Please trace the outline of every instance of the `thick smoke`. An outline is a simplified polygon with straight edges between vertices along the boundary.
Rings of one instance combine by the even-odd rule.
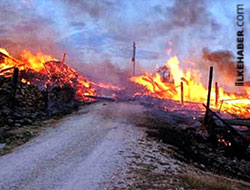
[[[207,47],[214,50],[214,47],[218,49],[218,44],[224,44],[223,35],[226,30],[218,22],[218,18],[210,12],[211,2],[207,0],[198,1],[194,0],[175,0],[167,2],[165,0],[151,1],[140,0],[136,1],[96,0],[49,0],[45,1],[27,0],[10,0],[0,3],[0,46],[6,48],[13,54],[18,55],[21,50],[25,49],[29,49],[35,52],[40,50],[55,57],[60,58],[64,52],[67,52],[67,63],[71,65],[80,71],[87,74],[91,77],[105,81],[113,81],[116,83],[121,80],[116,73],[128,73],[132,51],[131,45],[133,40],[137,42],[137,59],[142,67],[152,68],[156,65],[163,65],[168,58],[166,51],[169,47],[169,41],[173,42],[173,55],[177,55],[180,59],[190,57],[190,52],[195,54],[198,58],[202,53],[202,49]],[[101,75],[96,70],[105,69],[110,71],[108,76]],[[224,76],[229,78],[229,73]]]
[[[58,37],[58,31],[55,30],[53,25],[55,24],[49,15],[39,15],[38,9],[33,1],[23,0],[24,1],[14,0],[9,1],[5,1],[0,4],[0,21],[1,28],[0,33],[0,46],[5,48],[9,50],[13,55],[17,56],[22,50],[27,49],[34,51],[43,51],[47,53],[56,54],[53,56],[58,56],[58,52],[61,50],[61,46],[57,43]]]
[[[103,62],[101,62],[94,64],[85,64],[85,67],[81,73],[92,78],[94,81],[104,83],[111,83],[115,85],[117,85],[124,84],[127,80],[129,75],[130,76],[131,75],[129,70],[128,68],[124,69],[121,69],[118,64],[116,64],[112,63],[110,59],[104,59]],[[92,71],[90,72],[85,72],[87,71]]]
[[[236,66],[235,58],[232,52],[231,51],[223,50],[211,52],[211,51],[207,49],[203,49],[203,53],[202,57],[205,62],[204,67],[208,72],[210,64],[214,67],[214,76],[215,74],[214,80],[215,80],[229,91],[233,91],[236,89],[233,89],[236,78],[237,71]]]
[[[203,59],[209,61],[214,64],[217,70],[217,72],[220,72],[221,76],[222,79],[226,80],[230,80],[234,79],[235,75],[235,67],[236,69],[235,57],[234,57],[232,52],[230,51],[223,50],[219,51],[216,51],[212,52],[207,49],[203,49]]]

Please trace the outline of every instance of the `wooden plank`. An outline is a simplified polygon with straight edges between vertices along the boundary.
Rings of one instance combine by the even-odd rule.
[[[183,82],[181,82],[181,104],[184,105],[184,91]]]
[[[216,81],[215,84],[215,103],[216,109],[218,107],[219,93],[218,83]]]
[[[224,144],[224,146],[228,152],[232,154],[241,156],[246,150],[249,145],[249,141],[246,136],[243,136],[240,132],[219,116],[214,112],[208,108],[207,107],[207,111],[209,112],[209,117],[208,121],[207,129],[209,136],[209,137],[214,143],[218,143]],[[222,124],[218,124],[215,119],[216,118],[223,123]],[[207,106],[203,104],[205,107]]]
[[[207,108],[205,115],[204,121],[204,125],[206,126],[208,119],[208,110],[210,107],[210,99],[212,84],[213,72],[213,68],[211,65],[209,75],[208,91],[207,100],[207,104],[206,108]]]
[[[114,102],[115,100],[115,99],[110,97],[96,96],[88,95],[84,95],[85,97],[97,100],[111,101]]]
[[[234,119],[224,119],[225,121],[232,125],[246,126],[246,127],[250,128],[250,119],[246,120]]]

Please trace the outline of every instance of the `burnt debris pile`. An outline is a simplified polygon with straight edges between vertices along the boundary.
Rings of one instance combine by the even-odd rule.
[[[208,122],[206,126],[204,126],[204,122],[205,110],[197,112],[196,105],[183,106],[180,104],[169,101],[170,102],[159,100],[147,99],[143,98],[141,102],[143,104],[148,108],[146,121],[141,126],[147,127],[148,135],[169,144],[173,145],[178,148],[177,154],[175,156],[179,159],[188,163],[190,163],[204,170],[214,172],[223,175],[227,175],[232,177],[250,181],[250,132],[249,127],[246,126],[247,120],[243,120],[245,127],[234,124],[240,123],[234,119],[223,119],[217,114],[210,110]]]
[[[5,132],[11,129],[19,128],[23,126],[33,124],[34,121],[47,119],[53,116],[63,115],[71,112],[81,104],[85,104],[87,101],[91,101],[90,99],[85,97],[85,95],[95,95],[96,93],[89,80],[79,74],[72,68],[65,63],[65,54],[62,62],[48,55],[38,52],[35,54],[27,50],[20,52],[19,59],[13,58],[7,50],[0,48],[0,136],[2,140]]]

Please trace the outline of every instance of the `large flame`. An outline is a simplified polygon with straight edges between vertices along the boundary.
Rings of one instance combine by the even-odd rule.
[[[34,54],[28,50],[24,50],[20,55],[20,60],[15,59],[9,54],[7,50],[0,48],[0,74],[6,76],[12,74],[12,70],[15,66],[19,69],[22,74],[22,78],[21,81],[30,84],[38,85],[40,87],[46,88],[55,86],[59,86],[61,87],[66,86],[70,86],[76,90],[76,98],[80,101],[89,100],[89,98],[86,98],[85,95],[97,95],[94,87],[90,85],[91,81],[88,80],[82,76],[78,76],[78,73],[72,68],[61,62],[49,55],[44,54],[41,52]]]
[[[58,60],[49,55],[44,54],[41,52],[37,52],[37,54],[33,54],[29,51],[27,50],[25,50],[20,54],[21,60],[25,62],[25,67],[29,69],[31,69],[37,72],[45,71],[44,63],[48,62],[49,61],[58,61]]]
[[[158,98],[165,99],[170,99],[178,101],[181,99],[181,90],[180,85],[182,81],[184,89],[184,100],[189,102],[202,103],[206,103],[207,96],[208,92],[207,88],[201,83],[201,74],[199,70],[189,69],[186,71],[180,67],[178,57],[174,56],[167,61],[166,65],[170,70],[173,80],[173,82],[164,81],[159,73],[151,74],[147,73],[141,76],[136,76],[131,78],[130,80],[136,83],[145,87],[146,89],[145,95],[150,95]],[[219,109],[224,112],[227,112],[245,117],[250,117],[250,88],[245,88],[245,95],[240,95],[227,93],[222,87],[219,87],[218,107],[215,103],[215,89],[213,86],[211,93],[211,107]]]

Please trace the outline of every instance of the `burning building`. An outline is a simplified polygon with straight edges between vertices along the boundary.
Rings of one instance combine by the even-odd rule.
[[[143,94],[153,96],[162,99],[180,101],[183,92],[184,100],[187,102],[192,103],[199,103],[201,104],[206,102],[208,91],[207,87],[202,83],[201,78],[202,73],[198,70],[190,68],[188,68],[186,72],[182,67],[181,69],[178,58],[175,56],[169,59],[166,64],[166,68],[169,68],[171,74],[173,78],[173,83],[169,80],[166,81],[165,77],[159,73],[147,73],[144,75],[133,77],[130,80],[140,85],[144,86],[146,90]],[[250,112],[249,107],[250,102],[249,97],[250,97],[249,93],[250,91],[249,87],[245,87],[243,92],[241,94],[237,93],[233,93],[227,92],[223,87],[222,83],[215,87],[215,82],[212,89],[211,102],[212,108],[218,108],[221,112],[226,112],[237,115],[241,117],[249,117]],[[184,91],[181,90],[181,84],[183,84]]]

